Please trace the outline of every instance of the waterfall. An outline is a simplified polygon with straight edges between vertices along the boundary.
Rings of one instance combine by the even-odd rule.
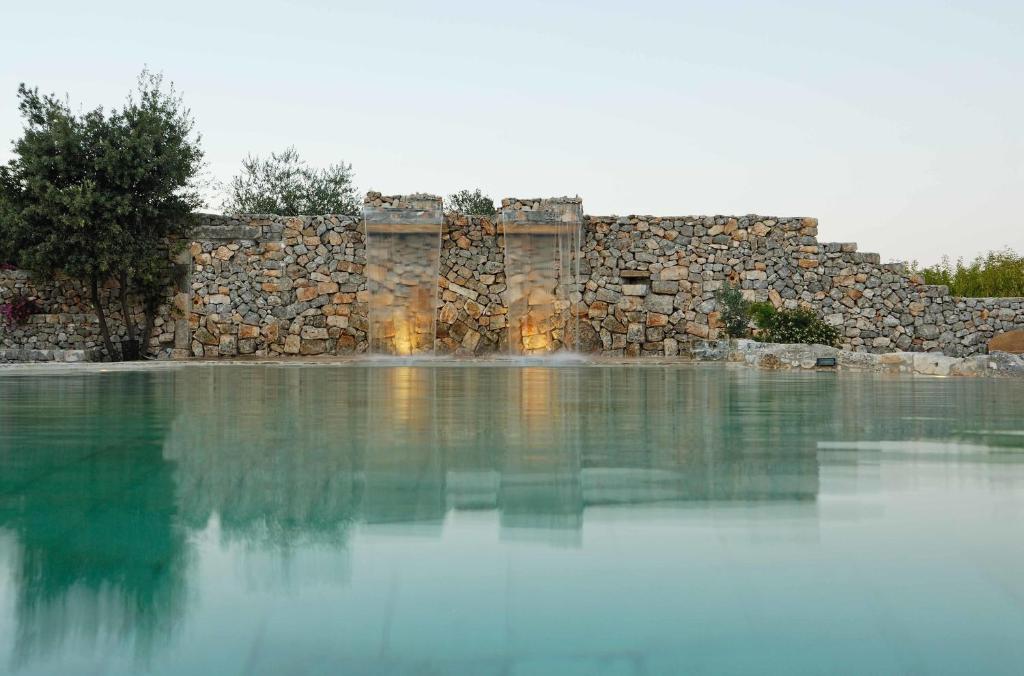
[[[575,347],[579,336],[577,308],[580,296],[578,290],[581,219],[579,202],[571,200],[537,200],[527,209],[515,207],[523,202],[516,200],[507,200],[513,206],[503,207],[501,214],[504,234],[508,316],[509,350],[513,355],[539,355]]]
[[[404,356],[433,354],[436,331],[437,295],[443,215],[440,197],[414,195],[407,197],[384,198],[387,202],[381,206],[364,206],[363,212],[366,241],[366,272],[368,295],[368,341],[370,354]]]

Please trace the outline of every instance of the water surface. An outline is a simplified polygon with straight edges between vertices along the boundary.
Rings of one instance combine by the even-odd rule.
[[[604,674],[743,673],[1022,673],[1024,663],[1024,383],[1007,380],[889,378],[871,375],[770,373],[716,366],[623,366],[384,365],[367,366],[192,366],[163,370],[0,375],[0,670],[17,673]]]

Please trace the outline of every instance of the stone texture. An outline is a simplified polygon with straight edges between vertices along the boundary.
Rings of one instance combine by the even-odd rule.
[[[438,287],[439,298],[436,325],[435,351],[440,354],[478,355],[507,350],[507,310],[503,294],[506,289],[505,262],[501,224],[493,217],[448,214],[442,227]]]
[[[667,356],[699,354],[704,343],[722,338],[715,293],[727,283],[738,284],[746,298],[788,308],[809,307],[842,332],[841,347],[847,353],[924,353],[958,357],[1021,349],[1024,298],[956,298],[943,286],[929,286],[897,264],[881,264],[878,254],[859,252],[855,244],[818,242],[815,219],[747,216],[583,216],[574,300],[559,307],[558,324],[544,327],[549,337],[606,355]],[[286,354],[344,354],[366,351],[368,326],[365,242],[360,220],[342,216],[197,216],[196,238],[184,252],[185,266],[172,296],[160,310],[149,353],[160,358],[271,356]],[[442,229],[435,340],[438,353],[476,355],[508,350],[508,308],[504,227],[501,219],[447,214]],[[43,311],[21,326],[0,327],[0,348],[11,354],[52,356],[61,351],[97,351],[100,347],[97,324],[85,291],[68,279],[37,283],[24,271],[0,270],[0,304],[22,294],[34,299]],[[538,223],[548,202],[508,198],[502,204],[517,219]],[[425,208],[427,196],[386,196],[370,192],[367,204],[374,208]],[[107,302],[115,342],[126,335],[116,303]],[[922,360],[921,370],[945,371],[947,363]],[[880,366],[897,371],[916,368],[900,359]],[[579,210],[579,199],[554,200],[568,210]],[[116,286],[107,283],[102,292],[110,297]]]
[[[841,347],[850,352],[935,352],[954,357],[986,352],[986,343],[997,333],[1024,328],[1024,298],[954,298],[945,287],[929,286],[897,264],[880,264],[878,254],[858,252],[853,243],[820,243],[817,238],[818,225],[816,219],[757,216],[585,216],[581,250],[582,315],[597,331],[607,328],[606,317],[614,317],[618,323],[645,322],[647,314],[667,314],[668,324],[643,346],[643,354],[674,350],[686,343],[722,338],[715,293],[727,283],[737,284],[748,300],[772,303],[777,308],[809,307],[842,332]],[[652,282],[644,303],[638,306],[619,285],[624,271],[649,272]],[[617,348],[606,339],[601,347],[604,354],[617,355]],[[671,309],[659,297],[672,293]],[[667,347],[664,338],[678,341]]]
[[[793,345],[760,343],[750,340],[723,340],[706,342],[693,352],[697,359],[709,361],[725,360],[768,369],[819,369],[816,361],[822,357],[834,357],[839,370],[871,371],[882,373],[924,376],[996,377],[1024,377],[1024,356],[1006,353],[952,357],[936,353],[915,353],[903,352],[879,354],[849,351],[818,345]]]
[[[1016,354],[1024,354],[1024,329],[998,334],[988,342],[988,352],[1004,352]]]
[[[0,349],[8,353],[7,361],[84,361],[101,360],[105,354],[99,330],[99,326],[87,289],[75,281],[62,277],[42,282],[22,270],[0,270],[0,305],[19,297],[27,297],[33,301],[41,312],[30,316],[24,324],[8,325],[0,318]],[[180,309],[187,306],[180,293],[170,296],[166,303],[158,308],[156,321],[147,351],[150,356],[170,359],[176,340],[176,319],[184,317]],[[117,283],[112,281],[103,286],[101,291],[112,341],[117,351],[119,342],[128,336],[117,300]],[[143,319],[140,313],[135,324],[141,329]]]

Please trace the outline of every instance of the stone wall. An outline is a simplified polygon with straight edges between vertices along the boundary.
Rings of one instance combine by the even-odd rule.
[[[500,217],[505,237],[505,255],[508,286],[505,298],[508,309],[508,337],[511,353],[527,355],[538,355],[573,347],[577,342],[579,295],[577,279],[583,216],[581,199],[562,197],[549,199],[526,199],[508,198],[503,200]]]
[[[77,361],[101,358],[104,353],[98,322],[90,299],[89,290],[77,281],[64,278],[42,282],[23,270],[0,270],[0,304],[6,304],[21,296],[31,299],[39,310],[22,325],[6,325],[0,318],[0,359],[22,361]],[[171,356],[175,333],[174,313],[169,303],[159,309],[149,347],[150,354],[165,358]],[[117,284],[110,280],[100,291],[107,313],[107,324],[116,350],[121,339],[127,338],[117,295]],[[141,328],[143,318],[140,313],[135,324]]]
[[[860,352],[932,352],[961,357],[983,352],[994,334],[1024,327],[1024,299],[953,298],[945,287],[925,285],[897,264],[881,264],[878,254],[858,252],[854,243],[819,243],[816,219],[749,216],[583,216],[579,199],[525,200],[509,198],[496,217],[444,214],[441,227],[435,349],[439,354],[480,355],[509,352],[510,292],[507,266],[519,253],[507,250],[509,221],[541,227],[576,218],[579,277],[558,299],[558,323],[544,328],[552,341],[608,356],[687,356],[698,342],[723,338],[714,294],[726,283],[738,284],[750,300],[768,301],[779,307],[811,307],[843,334],[843,349]],[[160,313],[150,352],[164,358],[353,354],[367,351],[369,302],[366,272],[366,241],[361,220],[345,216],[200,216],[194,239],[181,260],[186,269],[177,293]],[[100,344],[96,321],[84,290],[68,280],[35,284],[24,271],[0,271],[0,304],[21,293],[34,298],[44,311],[19,327],[0,327],[0,349],[8,359],[52,358],[60,350],[96,350]],[[395,196],[368,193],[369,210],[435,210],[438,198],[429,195]],[[109,303],[114,340],[125,334],[116,303]]]
[[[940,352],[956,357],[984,351],[986,342],[996,333],[1024,326],[1024,299],[963,299],[950,297],[947,287],[931,286],[910,275],[898,264],[880,264],[879,254],[858,252],[854,243],[818,243],[818,221],[810,218],[779,218],[751,215],[702,217],[586,217],[584,224],[582,275],[584,305],[591,325],[599,333],[604,354],[632,356],[647,354],[677,355],[693,339],[714,339],[722,336],[714,294],[727,282],[740,286],[749,300],[768,301],[780,308],[810,307],[842,331],[844,349],[869,352],[911,351]]]
[[[189,327],[191,334],[187,351],[176,351],[174,357],[208,357],[345,354],[366,350],[366,294],[364,238],[359,221],[345,216],[321,216],[303,217],[251,216],[242,220],[211,217],[197,233],[189,251],[192,263]]]
[[[385,196],[371,192],[363,208],[363,229],[366,236],[366,274],[368,295],[369,351],[376,354],[404,356],[433,354],[435,343],[440,245],[444,216],[441,197],[427,195]]]
[[[442,233],[439,278],[439,299],[436,349],[439,354],[476,355],[507,351],[508,346],[505,263],[504,252],[504,231],[495,217],[452,214],[446,218]]]

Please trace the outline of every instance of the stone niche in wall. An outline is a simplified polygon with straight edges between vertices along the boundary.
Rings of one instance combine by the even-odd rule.
[[[433,353],[436,328],[437,296],[441,234],[444,218],[441,198],[433,195],[386,196],[372,192],[367,195],[363,210],[364,229],[366,237],[366,271],[368,298],[369,353],[390,355],[420,355]]]

